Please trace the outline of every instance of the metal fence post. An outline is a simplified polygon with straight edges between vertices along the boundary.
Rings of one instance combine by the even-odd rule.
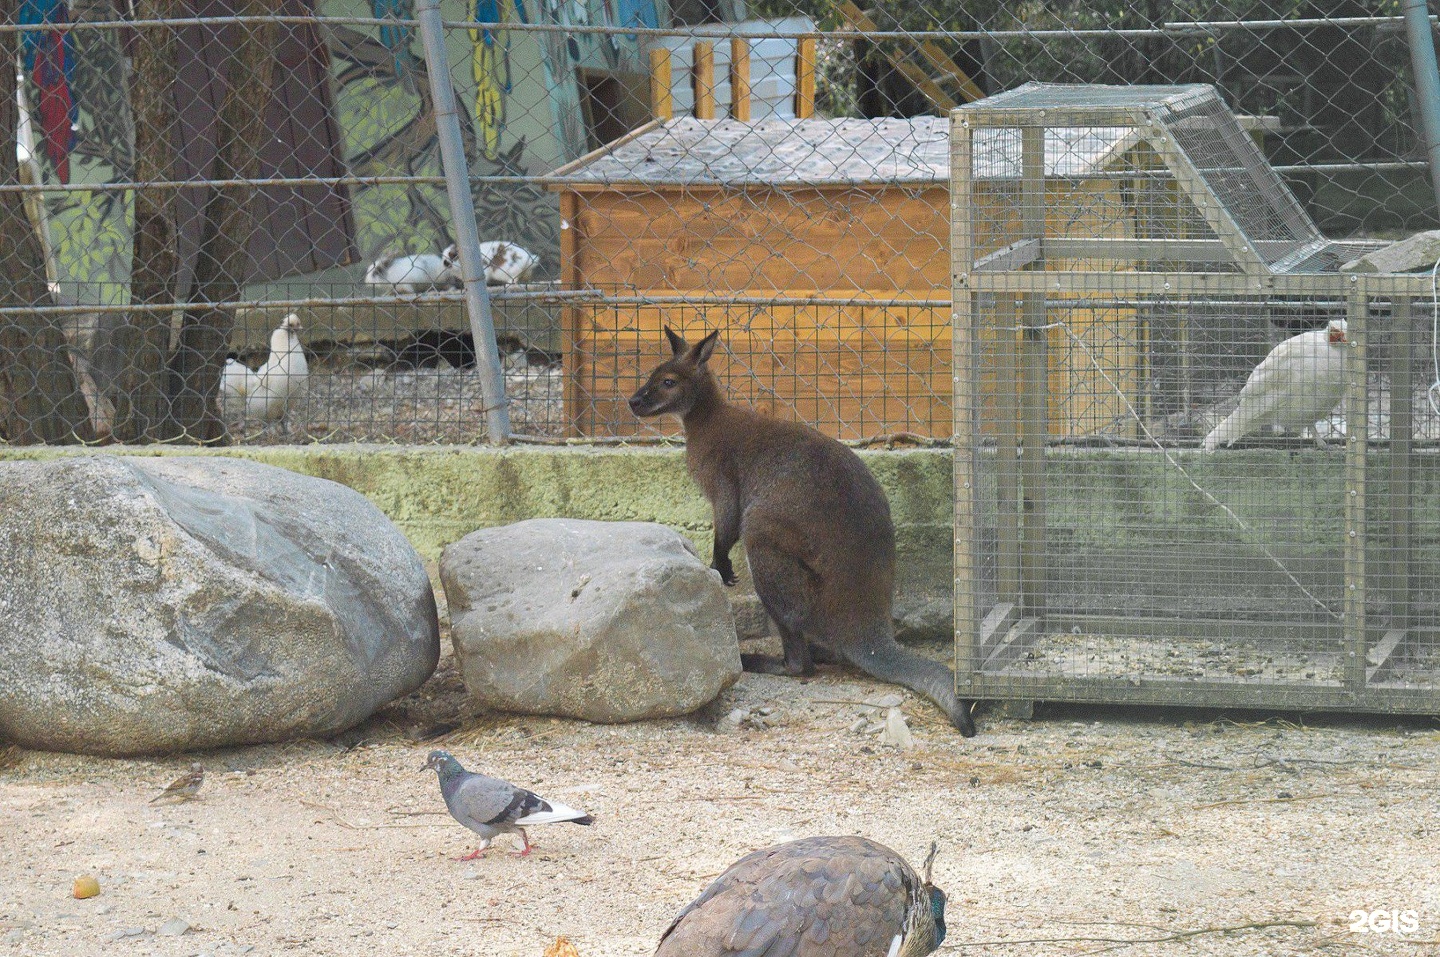
[[[1419,111],[1421,115],[1421,128],[1427,149],[1432,183],[1438,207],[1440,204],[1440,76],[1437,72],[1437,60],[1427,0],[1406,0],[1404,7]]]
[[[482,261],[468,170],[445,42],[439,0],[417,0],[416,11],[430,85],[442,162],[459,256],[466,306],[471,326],[484,401],[488,437],[493,444],[504,444],[510,439],[510,424],[503,377]]]

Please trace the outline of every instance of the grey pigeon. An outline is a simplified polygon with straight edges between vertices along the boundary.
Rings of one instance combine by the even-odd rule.
[[[570,822],[589,826],[594,819],[585,812],[543,799],[534,793],[501,780],[465,770],[455,758],[446,751],[436,750],[429,754],[425,768],[436,770],[447,807],[453,818],[482,837],[478,847],[460,860],[470,860],[482,855],[499,833],[520,833],[525,847],[516,856],[529,856],[533,846],[529,841],[523,826],[560,822]]]
[[[177,778],[164,788],[161,793],[150,799],[150,803],[166,800],[184,801],[196,797],[203,783],[204,773],[202,765],[198,763],[193,763],[189,772]]]
[[[725,871],[696,900],[683,909],[662,936],[655,957],[907,957],[921,957],[937,950],[945,936],[945,894],[928,881],[936,849],[932,844],[923,879],[895,852],[869,839],[837,836],[807,838],[752,852]]]

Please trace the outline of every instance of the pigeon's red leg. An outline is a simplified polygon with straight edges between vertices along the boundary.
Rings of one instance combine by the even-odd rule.
[[[524,847],[522,851],[518,852],[508,852],[513,856],[522,857],[529,856],[534,845],[529,842],[528,837],[523,828],[518,828],[524,842]]]
[[[476,859],[482,857],[486,849],[483,845],[482,847],[478,847],[468,855],[457,858],[455,859],[459,861],[467,861]]]

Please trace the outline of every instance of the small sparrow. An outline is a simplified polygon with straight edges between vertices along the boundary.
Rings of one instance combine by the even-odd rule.
[[[193,763],[189,772],[177,778],[164,788],[162,792],[151,799],[149,803],[154,803],[163,799],[181,801],[189,800],[196,797],[203,783],[204,777],[204,771],[202,765],[198,763]]]

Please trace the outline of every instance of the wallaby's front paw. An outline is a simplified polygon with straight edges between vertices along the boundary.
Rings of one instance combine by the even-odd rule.
[[[712,568],[720,573],[724,585],[729,586],[735,586],[738,582],[738,578],[730,561],[722,563],[712,564]]]

